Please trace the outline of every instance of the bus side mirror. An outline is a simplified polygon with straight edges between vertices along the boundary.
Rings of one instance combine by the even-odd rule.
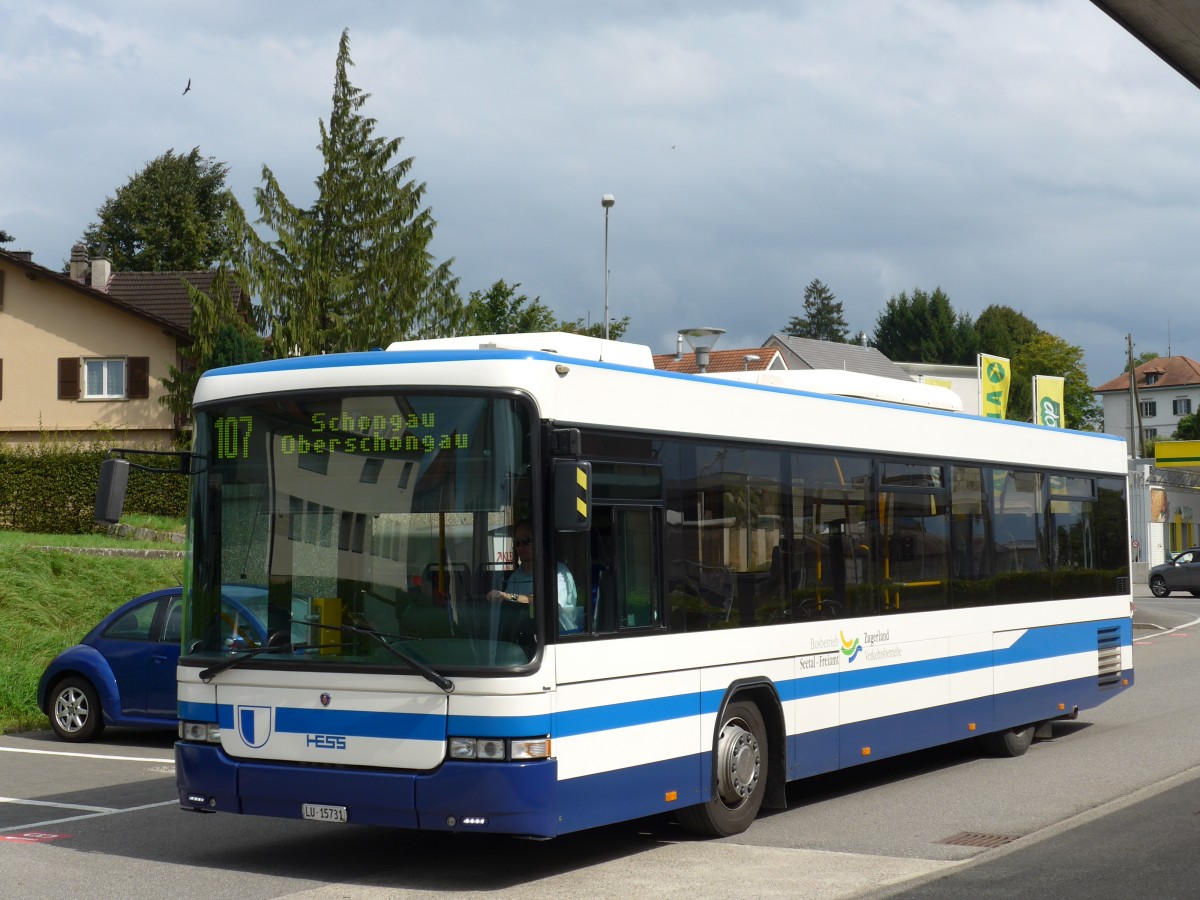
[[[97,524],[109,525],[117,523],[121,517],[129,478],[130,464],[126,459],[109,458],[102,461],[94,509],[94,519]]]
[[[553,461],[554,469],[554,528],[561,532],[585,532],[590,530],[592,501],[591,484],[591,463],[568,459],[557,459]]]

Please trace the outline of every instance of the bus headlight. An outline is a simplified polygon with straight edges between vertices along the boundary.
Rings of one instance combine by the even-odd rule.
[[[178,732],[180,739],[190,741],[216,743],[220,743],[221,739],[220,726],[216,723],[179,721]]]
[[[448,757],[453,760],[505,761],[509,760],[518,761],[544,759],[550,757],[550,738],[543,736],[535,738],[503,740],[499,738],[451,737],[448,741]]]

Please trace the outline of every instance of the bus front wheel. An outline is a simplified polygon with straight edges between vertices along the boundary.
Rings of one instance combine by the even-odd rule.
[[[761,713],[753,702],[736,700],[725,708],[715,750],[717,780],[715,795],[708,802],[680,810],[678,816],[681,825],[687,830],[708,836],[723,837],[745,831],[757,816],[763,800],[768,772],[768,749],[766,729]]]

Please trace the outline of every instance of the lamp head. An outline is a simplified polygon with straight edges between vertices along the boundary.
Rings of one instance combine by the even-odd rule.
[[[614,206],[615,202],[615,197],[611,194],[604,194],[602,197],[602,207],[606,208],[610,208]]]
[[[724,329],[709,327],[701,327],[688,329],[680,329],[678,333],[685,338],[694,352],[698,370],[702,373],[706,373],[709,361],[709,352],[721,335],[725,333]]]
[[[678,333],[684,337],[693,351],[704,350],[711,350],[725,330],[720,328],[708,327],[697,327],[699,328],[680,329]]]

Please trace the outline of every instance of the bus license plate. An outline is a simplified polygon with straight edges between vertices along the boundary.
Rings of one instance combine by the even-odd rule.
[[[348,823],[347,808],[343,806],[333,806],[304,803],[302,807],[302,817],[307,820],[343,823]]]

